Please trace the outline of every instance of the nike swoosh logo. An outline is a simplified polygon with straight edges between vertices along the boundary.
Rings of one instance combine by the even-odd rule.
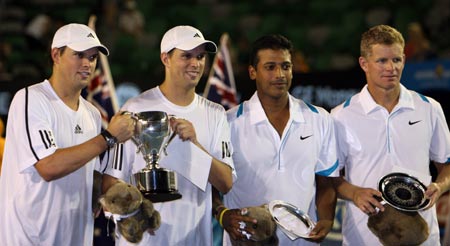
[[[307,136],[303,137],[305,136],[300,136],[300,140],[304,140],[312,136],[313,135],[308,135],[310,136]]]
[[[413,125],[422,121],[420,120],[416,121],[412,121],[414,122],[410,121],[408,123],[409,125]]]

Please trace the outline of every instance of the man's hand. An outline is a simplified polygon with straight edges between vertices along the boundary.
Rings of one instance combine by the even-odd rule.
[[[189,121],[185,119],[172,117],[171,119],[170,117],[170,123],[173,130],[179,137],[182,141],[190,140],[192,143],[197,144],[197,141],[195,129],[192,123]]]
[[[371,188],[364,188],[358,187],[355,191],[353,195],[353,203],[363,212],[369,215],[377,212],[376,209],[377,207],[380,211],[384,211],[384,207],[382,203],[380,202],[379,198],[383,197],[382,196],[381,192]]]
[[[305,238],[306,240],[315,242],[319,243],[324,240],[326,236],[331,230],[333,225],[333,221],[329,220],[319,220],[313,229],[309,234],[310,238]]]
[[[249,216],[245,216],[247,213],[246,208],[241,209],[232,209],[225,211],[222,217],[222,226],[228,233],[233,240],[245,241],[249,239],[249,237],[255,233],[253,228],[257,225],[257,220]],[[252,226],[246,226],[248,225],[254,225]]]
[[[427,197],[430,201],[429,206],[428,204],[427,209],[431,207],[436,203],[439,198],[443,193],[443,189],[441,187],[438,183],[432,182],[434,183],[429,184],[425,193],[426,199]]]
[[[118,142],[120,143],[124,142],[132,137],[134,133],[135,127],[135,120],[133,120],[129,114],[125,114],[122,112],[117,112],[111,119],[108,125],[107,129],[113,136],[117,138]]]

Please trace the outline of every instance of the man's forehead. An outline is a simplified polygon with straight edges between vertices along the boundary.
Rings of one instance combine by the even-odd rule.
[[[92,55],[97,54],[99,53],[99,49],[96,47],[91,48],[83,51],[78,51],[74,50],[67,46],[66,49],[70,50],[71,52],[76,53],[88,54]]]
[[[193,49],[189,50],[184,50],[176,48],[174,49],[177,50],[183,53],[197,53],[206,52],[205,45],[206,44],[203,44],[198,46]]]

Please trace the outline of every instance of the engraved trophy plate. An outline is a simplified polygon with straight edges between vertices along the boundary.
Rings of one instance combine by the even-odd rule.
[[[379,184],[379,190],[382,194],[383,200],[395,208],[407,212],[418,211],[422,210],[426,208],[431,201],[425,197],[426,186],[422,183],[416,178],[404,173],[390,173],[380,179]]]
[[[162,151],[166,152],[167,146],[175,135],[171,130],[169,117],[165,112],[159,111],[147,111],[138,113],[131,113],[132,117],[136,122],[135,133],[132,139],[137,146],[137,152],[141,152],[146,163],[146,167],[133,175],[132,180],[136,186],[143,194],[147,198],[153,202],[164,202],[174,200],[181,198],[181,194],[177,191],[177,181],[175,172],[171,170],[159,167],[158,161]]]

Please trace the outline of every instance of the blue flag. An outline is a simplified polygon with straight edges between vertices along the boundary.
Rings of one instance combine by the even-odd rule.
[[[94,75],[90,83],[82,92],[82,96],[88,101],[94,105],[100,112],[102,118],[102,122],[103,128],[106,128],[111,118],[118,110],[118,106],[117,99],[115,93],[114,83],[112,80],[109,68],[106,57],[102,54],[99,54],[100,58],[98,61],[97,68],[94,73]]]

